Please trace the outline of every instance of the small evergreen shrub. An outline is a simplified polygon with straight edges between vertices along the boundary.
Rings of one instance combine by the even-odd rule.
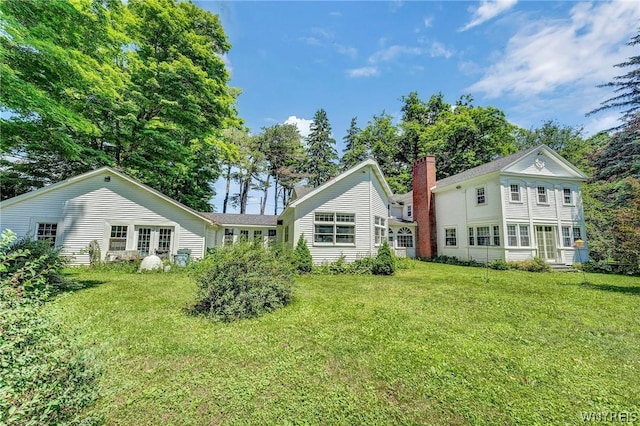
[[[301,234],[298,240],[294,253],[294,264],[298,272],[303,274],[310,273],[313,268],[313,260],[309,249],[307,245],[303,234]]]
[[[375,258],[369,257],[365,257],[356,259],[353,263],[349,264],[348,273],[355,275],[367,275],[372,274],[373,267],[375,263]]]
[[[275,251],[265,248],[262,244],[254,242],[240,242],[236,244],[219,247],[212,250],[206,258],[192,264],[191,269],[197,285],[196,301],[191,309],[195,312],[204,314],[210,318],[228,322],[239,319],[255,317],[282,307],[289,303],[292,297],[292,283],[294,270],[291,263],[278,257]]]
[[[378,275],[393,275],[395,272],[395,260],[389,245],[386,240],[380,247],[372,269],[373,274]]]

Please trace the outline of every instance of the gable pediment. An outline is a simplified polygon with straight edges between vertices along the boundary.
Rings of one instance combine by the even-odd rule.
[[[520,174],[530,176],[553,177],[575,179],[586,179],[586,175],[572,165],[557,154],[543,145],[538,149],[534,150],[501,170],[504,174]]]

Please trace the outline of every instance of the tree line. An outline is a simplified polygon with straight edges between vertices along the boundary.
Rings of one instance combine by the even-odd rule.
[[[251,134],[235,108],[240,89],[230,87],[224,57],[231,47],[218,16],[187,2],[172,0],[104,0],[52,0],[48,2],[3,1],[0,6],[3,29],[0,33],[1,108],[0,123],[0,196],[5,199],[108,164],[197,210],[210,211],[214,182],[221,176],[226,183],[222,212],[234,207],[245,213],[250,192],[262,192],[260,214],[266,214],[267,196],[272,195],[275,215],[286,206],[298,184],[317,187],[339,173],[370,157],[377,161],[395,193],[410,191],[412,162],[428,154],[438,157],[438,180],[534,145],[545,143],[592,177],[584,189],[584,206],[592,255],[596,260],[619,259],[628,263],[639,262],[640,173],[638,73],[640,58],[636,56],[617,66],[631,70],[603,86],[613,88],[614,96],[592,112],[616,108],[622,110],[622,125],[585,138],[581,130],[549,119],[536,128],[524,129],[509,122],[504,112],[492,106],[477,106],[470,95],[463,95],[451,105],[440,92],[424,100],[416,91],[400,97],[402,115],[396,119],[382,110],[361,127],[354,116],[343,139],[345,149],[339,154],[326,110],[317,109],[307,137],[303,139],[294,125],[278,124]],[[628,43],[633,46],[640,44],[638,34]]]

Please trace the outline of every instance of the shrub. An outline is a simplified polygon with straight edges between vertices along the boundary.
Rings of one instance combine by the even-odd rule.
[[[513,262],[509,262],[510,267],[514,269],[531,272],[551,272],[551,266],[547,263],[540,257],[534,257],[536,258],[521,261]]]
[[[211,318],[226,321],[255,317],[284,306],[290,302],[292,295],[292,285],[293,269],[290,262],[284,261],[277,256],[276,252],[265,248],[262,244],[254,242],[240,242],[240,243],[216,248],[203,260],[193,263],[191,269],[198,288],[193,308],[195,312],[204,314]]]
[[[393,275],[395,271],[395,260],[390,248],[389,244],[385,241],[380,247],[372,269],[373,274],[378,275]]]
[[[68,289],[72,284],[68,278],[63,275],[63,268],[68,264],[68,259],[60,255],[60,251],[50,246],[48,242],[29,239],[28,237],[16,238],[12,232],[12,237],[7,234],[5,242],[7,250],[12,253],[23,253],[22,255],[18,255],[5,265],[6,270],[5,273],[9,275],[14,275],[18,271],[24,271],[27,264],[30,264],[29,268],[37,268],[33,270],[34,278],[23,281],[23,290],[28,293],[33,292],[41,292],[45,290],[50,293],[58,293]],[[35,278],[46,275],[46,279],[40,280]],[[37,258],[38,262],[34,262]]]
[[[299,238],[295,249],[294,256],[294,264],[298,272],[303,274],[310,273],[313,268],[313,260],[309,249],[307,245],[303,234],[301,234]]]
[[[27,249],[13,247],[24,247],[23,243],[15,244],[15,235],[4,231],[0,244],[0,367],[0,424],[98,424],[99,416],[85,414],[85,410],[97,400],[96,381],[97,369],[93,367],[87,352],[80,350],[73,341],[62,332],[61,326],[43,313],[43,306],[48,296],[49,279],[57,273],[56,265],[47,263],[58,257],[39,252],[32,253]]]
[[[356,259],[353,263],[349,264],[349,267],[347,273],[357,275],[365,275],[372,274],[373,267],[375,263],[375,259],[371,257],[364,257],[362,258]]]
[[[505,260],[501,259],[496,259],[488,265],[490,268],[496,270],[506,270],[511,269],[509,265]]]

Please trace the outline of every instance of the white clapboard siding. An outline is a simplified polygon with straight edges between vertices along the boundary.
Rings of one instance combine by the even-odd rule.
[[[340,181],[319,190],[295,207],[294,230],[291,240],[294,245],[301,233],[304,235],[315,263],[332,262],[343,256],[350,262],[362,257],[377,255],[377,248],[374,244],[374,228],[373,223],[375,215],[388,219],[388,198],[371,166],[360,169],[343,177]],[[355,213],[355,245],[321,245],[313,243],[314,227],[314,212],[341,213]],[[284,225],[288,224],[288,218],[283,216]]]
[[[48,191],[36,192],[32,196],[2,207],[0,218],[1,229],[11,229],[19,235],[35,235],[38,222],[52,221],[58,223],[58,234],[56,242],[64,254],[72,257],[72,263],[79,264],[88,263],[88,258],[80,252],[93,240],[97,240],[101,248],[102,256],[107,254],[110,225],[129,225],[127,249],[135,250],[134,225],[159,226],[174,226],[172,247],[173,255],[179,249],[190,249],[192,258],[202,258],[207,228],[207,220],[168,201],[164,198],[109,171],[105,171]],[[110,181],[104,181],[108,175]]]

